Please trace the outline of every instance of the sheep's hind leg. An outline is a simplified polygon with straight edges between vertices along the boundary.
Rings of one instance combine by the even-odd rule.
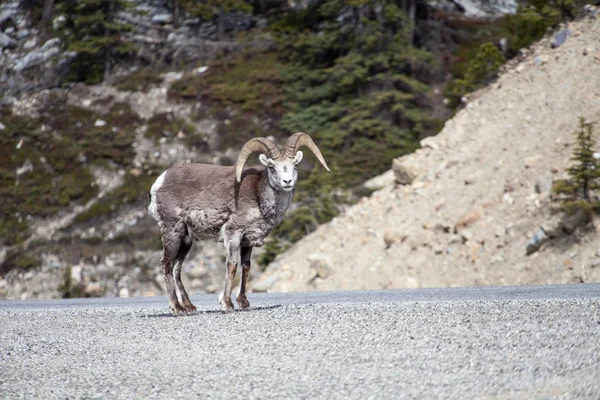
[[[192,240],[188,233],[184,238],[180,244],[179,250],[177,255],[175,264],[174,269],[174,278],[176,286],[181,296],[181,305],[184,311],[189,313],[194,312],[198,309],[194,306],[191,302],[183,284],[181,278],[181,271],[183,263],[192,245]]]
[[[246,293],[247,281],[251,265],[250,258],[251,260],[252,247],[241,246],[241,259],[242,275],[240,283],[240,287],[239,292],[236,298],[238,305],[242,310],[249,309],[250,305],[249,301],[247,299]]]
[[[174,263],[177,258],[182,240],[185,234],[182,229],[177,229],[180,227],[176,226],[170,229],[163,227],[162,231],[163,247],[163,256],[161,260],[163,274],[165,279],[167,292],[169,299],[171,309],[175,315],[181,313],[184,309],[179,303],[177,295],[173,272]]]
[[[241,238],[239,234],[234,234],[229,237],[225,236],[224,240],[227,251],[225,286],[223,291],[219,297],[219,302],[223,311],[228,312],[233,311],[234,307],[231,299],[232,283],[236,273],[237,267],[237,258],[240,246],[240,240]]]

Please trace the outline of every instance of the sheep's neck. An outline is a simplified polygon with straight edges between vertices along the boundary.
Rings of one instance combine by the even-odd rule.
[[[267,174],[263,174],[260,183],[259,199],[261,212],[265,218],[273,227],[279,224],[282,220],[285,213],[291,204],[294,192],[293,190],[288,192],[275,190],[269,183]]]

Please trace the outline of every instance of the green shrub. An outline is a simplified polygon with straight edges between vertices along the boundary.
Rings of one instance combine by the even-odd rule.
[[[512,48],[516,50],[527,47],[544,36],[550,30],[566,19],[573,19],[585,4],[594,4],[593,0],[529,0],[519,4],[516,15],[508,16],[509,28],[513,35]]]
[[[498,76],[498,71],[504,62],[504,58],[496,46],[492,43],[488,42],[481,45],[478,50],[476,55],[468,64],[466,72],[463,78],[455,79],[450,83],[447,89],[447,94],[455,99],[456,102],[466,94],[485,86],[492,82]]]

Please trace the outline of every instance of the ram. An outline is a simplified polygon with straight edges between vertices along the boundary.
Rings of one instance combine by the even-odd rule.
[[[224,289],[218,298],[222,309],[227,312],[232,311],[234,306],[231,299],[232,281],[236,272],[239,258],[242,270],[239,292],[236,298],[239,307],[246,310],[249,306],[246,291],[252,248],[262,246],[265,238],[281,221],[292,200],[297,177],[297,164],[302,160],[303,154],[299,149],[304,146],[311,150],[326,170],[330,171],[320,151],[308,134],[300,132],[289,137],[282,151],[273,142],[265,138],[255,138],[248,141],[241,150],[235,166],[222,166],[203,164],[182,164],[173,166],[161,174],[151,187],[149,213],[158,222],[163,244],[162,269],[166,284],[171,309],[176,314],[195,311],[196,307],[192,304],[181,280],[181,268],[194,240],[215,238],[223,242],[226,250],[226,276]],[[264,167],[243,168],[247,160],[254,152],[260,152],[259,160]]]

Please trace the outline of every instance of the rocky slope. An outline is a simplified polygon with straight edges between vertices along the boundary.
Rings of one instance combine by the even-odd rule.
[[[466,107],[450,120],[436,137],[425,139],[420,150],[394,163],[395,174],[404,184],[396,182],[392,170],[370,183],[382,188],[299,242],[279,257],[253,285],[254,291],[291,291],[496,285],[541,284],[600,281],[599,221],[578,228],[570,235],[564,235],[559,215],[553,214],[550,199],[552,180],[566,177],[572,151],[573,132],[577,127],[579,116],[600,123],[600,19],[589,17],[569,25],[570,34],[564,45],[553,49],[549,37],[533,46],[527,55],[505,67],[505,71],[494,84],[469,96]],[[538,251],[526,256],[526,246],[534,234],[541,234],[540,228],[554,237],[544,243]],[[600,135],[600,127],[596,125],[596,140]]]

